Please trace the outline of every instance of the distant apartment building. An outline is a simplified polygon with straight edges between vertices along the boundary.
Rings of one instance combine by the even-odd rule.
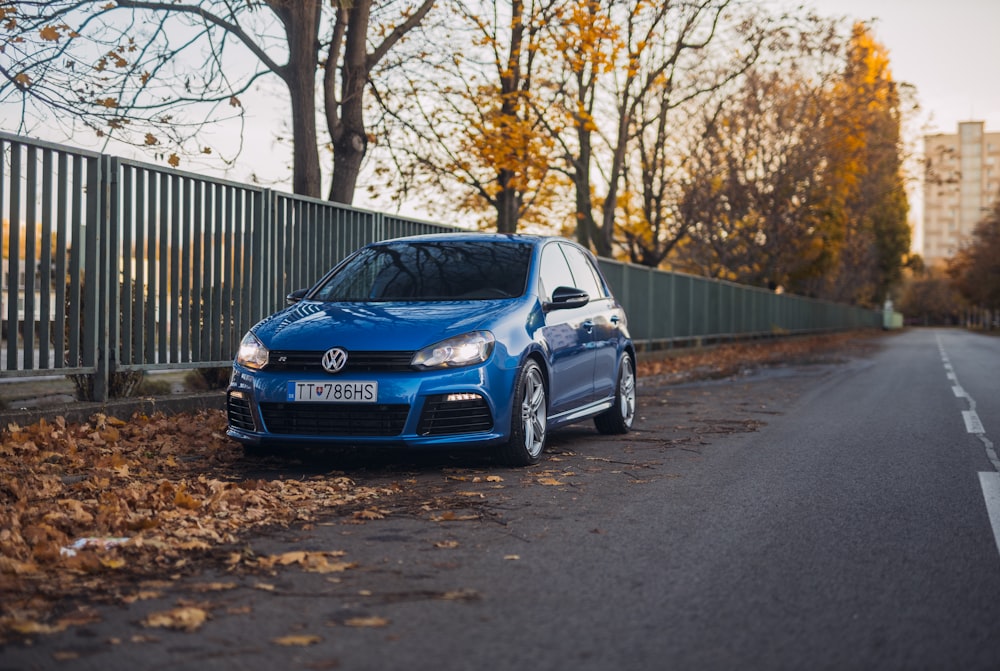
[[[940,265],[953,256],[969,237],[976,224],[983,219],[992,204],[1000,195],[1000,132],[984,132],[984,122],[964,122],[959,124],[957,134],[937,134],[924,136],[924,153],[926,164],[924,188],[923,241],[922,255],[927,266]]]

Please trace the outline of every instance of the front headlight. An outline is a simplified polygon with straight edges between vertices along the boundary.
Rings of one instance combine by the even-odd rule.
[[[252,332],[248,332],[242,340],[237,354],[236,361],[239,365],[255,370],[259,370],[263,368],[267,365],[269,358],[269,351],[257,337]]]
[[[472,365],[486,361],[492,352],[495,342],[494,336],[489,331],[476,331],[451,338],[427,347],[417,353],[412,360],[412,365],[422,369],[457,367]]]

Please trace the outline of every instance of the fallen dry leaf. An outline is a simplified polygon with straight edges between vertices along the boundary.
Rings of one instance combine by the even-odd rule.
[[[151,628],[159,627],[193,632],[199,629],[208,619],[208,612],[201,608],[188,606],[175,608],[167,611],[152,613],[142,621],[143,626]]]
[[[445,521],[463,521],[476,520],[480,519],[480,515],[474,514],[459,515],[452,511],[446,511],[440,515],[432,516],[431,520],[436,522]]]
[[[402,492],[401,486],[361,487],[338,472],[306,479],[232,480],[232,473],[242,471],[243,449],[225,436],[226,418],[223,411],[207,411],[174,416],[137,414],[127,420],[96,413],[88,422],[73,424],[59,418],[26,426],[10,423],[0,433],[0,581],[5,598],[0,599],[0,640],[15,621],[46,623],[53,604],[76,597],[121,602],[119,595],[131,591],[112,586],[115,581],[173,572],[190,569],[193,561],[224,545],[240,543],[240,537],[264,526],[309,523],[314,516],[347,505],[353,510],[359,505],[384,516],[385,510],[367,504]],[[241,552],[230,555],[231,568],[257,567],[253,553]],[[321,571],[339,571],[347,567],[328,560],[313,567]],[[16,580],[29,575],[38,580]],[[91,539],[98,528],[101,538]]]
[[[354,519],[365,520],[373,520],[384,519],[386,516],[386,511],[382,511],[371,509],[367,509],[365,510],[358,511],[353,514]]]
[[[282,646],[311,646],[319,643],[323,640],[320,636],[314,635],[289,635],[282,637],[272,639],[272,643]]]
[[[50,625],[32,620],[16,619],[12,619],[3,623],[6,628],[18,633],[27,635],[36,634],[46,634],[57,633],[65,630],[67,625],[60,624]]]
[[[384,627],[391,623],[389,620],[381,617],[373,616],[368,617],[357,617],[348,619],[344,621],[345,626],[364,628],[364,627],[373,628]]]
[[[203,593],[208,592],[226,591],[234,589],[238,587],[238,584],[234,582],[211,582],[209,583],[198,583],[191,586],[192,590]]]
[[[155,590],[140,590],[139,592],[121,597],[121,602],[128,604],[143,600],[148,600],[160,598],[163,596],[163,592]]]

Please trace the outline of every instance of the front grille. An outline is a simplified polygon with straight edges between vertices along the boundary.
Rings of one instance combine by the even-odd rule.
[[[268,431],[276,434],[341,437],[354,436],[379,436],[383,437],[396,436],[402,433],[409,411],[409,404],[379,404],[281,403],[261,403],[260,408],[263,421]]]
[[[341,373],[396,372],[414,370],[409,366],[415,352],[409,351],[349,351],[347,364]],[[267,371],[324,371],[321,361],[325,351],[291,351],[270,351]]]
[[[444,435],[482,432],[489,431],[493,426],[493,420],[488,406],[483,398],[478,396],[473,399],[449,400],[449,396],[435,396],[427,398],[418,429],[420,435]]]
[[[255,431],[255,425],[253,419],[249,401],[245,398],[239,398],[229,393],[227,400],[227,412],[229,425],[235,428],[247,431]]]

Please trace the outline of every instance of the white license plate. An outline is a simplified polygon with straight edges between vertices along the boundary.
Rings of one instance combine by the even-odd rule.
[[[362,403],[376,403],[378,398],[378,383],[374,381],[339,381],[335,382],[297,381],[289,381],[287,388],[287,401],[292,402]]]

